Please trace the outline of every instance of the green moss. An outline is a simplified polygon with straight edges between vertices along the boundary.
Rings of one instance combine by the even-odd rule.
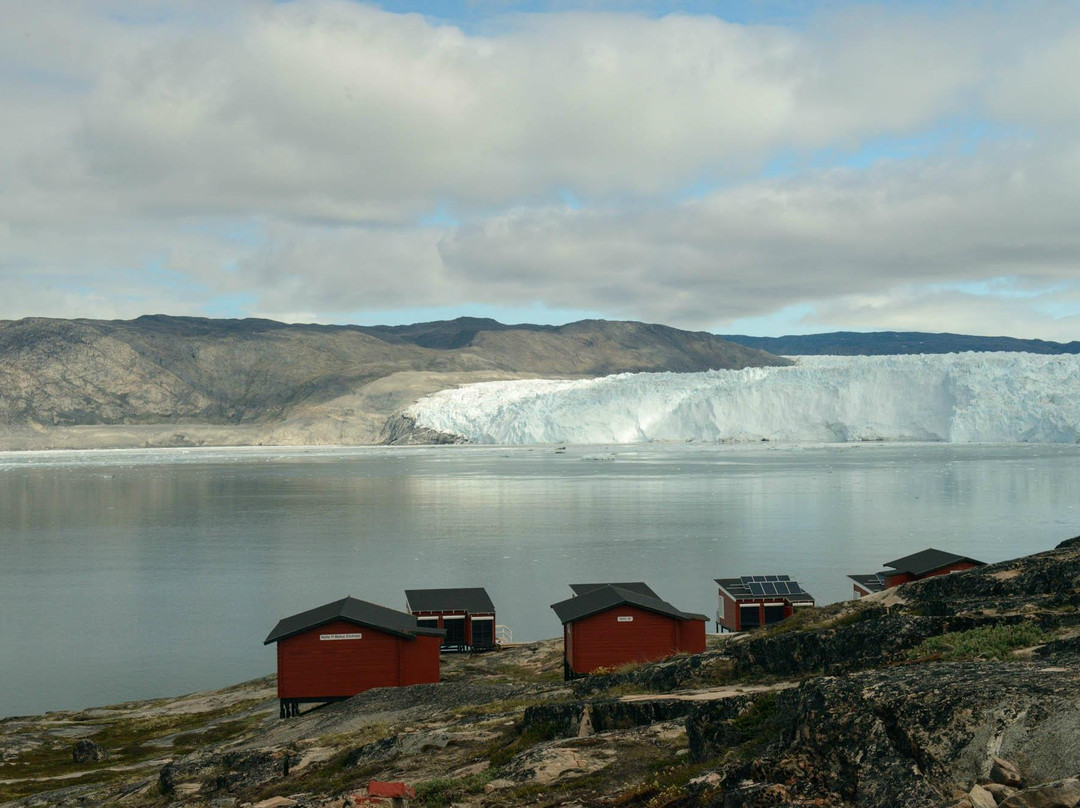
[[[178,734],[173,740],[174,748],[181,749],[195,749],[215,744],[219,744],[240,737],[262,721],[262,716],[251,716],[246,718],[221,723],[206,729]]]
[[[617,806],[648,806],[648,808],[661,808],[686,796],[689,780],[715,768],[712,764],[704,763],[694,763],[682,758],[658,760],[653,766],[654,773],[642,782],[625,789],[614,796],[611,804]]]
[[[538,668],[531,666],[508,664],[496,664],[484,666],[479,665],[467,667],[461,672],[463,676],[482,676],[486,678],[501,679],[517,684],[526,683],[557,683],[562,681],[562,672],[561,667]]]
[[[67,777],[61,780],[49,780],[35,779],[22,782],[0,785],[0,804],[52,790],[87,784],[106,784],[132,776],[130,771],[120,772],[105,770],[96,771],[88,771],[85,775],[77,777]]]
[[[494,770],[491,769],[461,778],[439,778],[419,783],[415,786],[417,797],[412,804],[424,808],[441,808],[449,805],[459,798],[469,794],[481,793],[485,785],[496,777]]]
[[[908,652],[909,659],[921,659],[930,657],[948,660],[993,659],[1006,659],[1015,649],[1037,645],[1046,639],[1045,633],[1037,626],[1031,623],[1016,623],[985,626],[962,632],[953,632],[929,638]]]
[[[550,723],[531,726],[509,744],[498,743],[489,750],[488,758],[493,766],[500,766],[506,764],[515,756],[537,744],[557,738],[559,734],[558,724]]]
[[[731,725],[743,735],[758,735],[773,728],[778,713],[776,692],[765,692],[756,699],[748,709],[735,718]]]
[[[108,760],[75,764],[72,758],[73,740],[48,740],[40,746],[25,753],[4,769],[4,779],[17,779],[25,782],[0,786],[0,802],[69,785],[106,782],[123,777],[124,773],[108,771],[110,767],[129,766],[163,755],[163,749],[149,743],[175,734],[174,744],[184,751],[205,744],[234,737],[262,719],[261,714],[209,727],[207,725],[249,709],[261,699],[238,703],[218,710],[196,713],[168,714],[133,718],[107,719],[80,715],[75,717],[103,725],[100,729],[88,737],[109,753]],[[78,776],[55,780],[51,777],[83,773]]]
[[[469,717],[492,715],[498,715],[523,712],[525,708],[545,703],[545,699],[527,698],[518,698],[493,701],[487,703],[467,705],[453,709],[453,716],[459,719]]]
[[[327,736],[319,739],[324,745],[337,746],[347,743],[352,745],[337,752],[325,761],[313,764],[302,771],[291,775],[287,780],[272,783],[249,795],[252,801],[257,801],[275,796],[302,791],[317,793],[335,793],[354,789],[373,777],[385,771],[386,761],[357,765],[356,760],[364,747],[390,736],[390,725],[380,723],[369,725],[359,732]]]

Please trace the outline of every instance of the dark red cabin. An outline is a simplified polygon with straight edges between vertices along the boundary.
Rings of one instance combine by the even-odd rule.
[[[564,627],[564,678],[569,679],[629,663],[658,660],[680,653],[702,653],[705,649],[705,615],[683,612],[656,597],[616,585],[605,584],[590,588],[579,595],[552,605]]]
[[[281,620],[263,643],[277,643],[277,678],[282,717],[298,714],[299,703],[326,702],[347,698],[372,688],[439,682],[440,675],[440,647],[444,632],[439,629],[420,626],[412,615],[349,597]]]
[[[873,574],[854,574],[847,576],[854,581],[853,590],[854,597],[859,598],[912,581],[961,571],[985,565],[983,562],[967,557],[930,548],[919,552],[887,563],[883,566],[890,568]]]
[[[442,646],[443,651],[488,651],[496,648],[495,619],[495,608],[484,588],[452,588],[448,589],[424,589],[406,590],[407,610],[418,619],[418,625],[445,630],[446,634]]]
[[[736,578],[714,579],[719,588],[719,600],[716,618],[717,629],[735,632],[748,630],[780,622],[792,616],[796,609],[815,606],[814,598],[787,575],[755,575]]]

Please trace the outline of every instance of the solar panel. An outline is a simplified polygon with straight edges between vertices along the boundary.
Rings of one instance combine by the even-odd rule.
[[[761,585],[763,586],[764,594],[771,595],[777,594],[776,582],[768,582]]]
[[[762,583],[752,582],[748,584],[751,594],[759,596],[763,594]]]
[[[791,578],[787,575],[780,575],[776,578],[781,581],[789,581],[790,579]]]
[[[769,582],[775,582],[779,580],[777,575],[767,575],[763,577],[765,578],[764,579]]]

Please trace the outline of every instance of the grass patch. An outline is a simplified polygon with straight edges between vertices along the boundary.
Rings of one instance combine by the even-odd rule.
[[[589,696],[590,699],[597,700],[605,699],[610,700],[616,700],[625,696],[650,695],[658,692],[652,690],[640,684],[631,682],[621,682],[619,683],[611,684],[593,692]]]
[[[15,799],[66,786],[107,782],[132,776],[132,772],[111,772],[109,767],[128,766],[156,758],[172,756],[201,746],[233,739],[263,719],[263,713],[207,727],[214,722],[249,709],[262,700],[250,700],[207,712],[157,715],[134,718],[107,718],[88,716],[83,719],[101,725],[101,729],[87,737],[108,751],[109,757],[103,761],[75,763],[72,758],[74,739],[48,739],[40,746],[28,751],[3,769],[3,779],[20,779],[26,782],[0,786],[0,802]],[[173,749],[151,746],[148,742],[176,734]],[[49,779],[77,772],[81,775],[62,779]]]
[[[5,803],[44,792],[52,790],[87,784],[102,785],[133,776],[131,771],[120,772],[104,770],[87,771],[84,775],[77,777],[72,777],[56,780],[28,780],[24,782],[0,785],[0,803]],[[12,777],[12,773],[5,771],[4,778]],[[107,762],[96,764],[100,766],[108,766]]]
[[[487,783],[496,778],[492,768],[484,771],[461,778],[439,778],[419,783],[415,788],[417,796],[411,804],[425,808],[441,808],[449,805],[465,795],[481,793]]]
[[[777,692],[766,692],[756,699],[747,710],[733,720],[730,725],[740,740],[737,752],[741,758],[756,757],[782,734],[781,717],[777,706]]]
[[[824,621],[819,609],[805,607],[797,610],[788,618],[778,623],[766,627],[759,632],[757,636],[762,637],[772,637],[809,629],[819,627]]]
[[[559,737],[559,725],[552,723],[546,723],[530,727],[509,744],[499,743],[489,750],[488,758],[493,767],[505,765],[515,756],[537,744]]]
[[[1037,626],[1031,623],[1016,623],[1018,624],[984,626],[966,631],[949,633],[929,638],[908,652],[908,658],[915,659],[937,657],[944,660],[1005,659],[1016,649],[1041,644],[1046,638],[1046,634]]]
[[[467,666],[460,672],[470,678],[481,677],[495,679],[503,679],[512,683],[562,683],[562,672],[561,667],[537,668],[536,667],[504,663],[484,666],[479,664]]]
[[[206,729],[183,733],[176,736],[173,741],[174,747],[178,749],[192,749],[222,743],[236,738],[244,734],[262,721],[262,716],[250,716],[246,718],[224,722]]]
[[[268,784],[250,795],[253,802],[275,796],[302,791],[317,793],[335,793],[353,790],[373,777],[385,771],[391,761],[383,760],[366,763],[357,762],[362,749],[390,736],[390,726],[383,723],[375,723],[358,732],[328,736],[318,739],[321,746],[339,746],[351,744],[335,753],[325,761],[313,763],[308,767],[292,774],[286,779]]]
[[[518,698],[494,701],[482,704],[465,705],[454,709],[451,713],[455,719],[489,715],[503,715],[509,713],[523,712],[526,708],[545,703],[546,699],[528,698]]]
[[[686,787],[690,779],[715,769],[711,763],[696,763],[683,759],[677,758],[658,761],[653,765],[654,775],[640,783],[624,790],[615,795],[611,804],[615,806],[646,806],[646,808],[662,808],[686,796]]]

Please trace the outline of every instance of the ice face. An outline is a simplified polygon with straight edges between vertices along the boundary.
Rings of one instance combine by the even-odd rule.
[[[632,443],[652,441],[734,441],[839,442],[876,440],[975,443],[1076,443],[1080,438],[1080,356],[1015,353],[967,353],[959,354],[855,357],[798,357],[796,366],[696,373],[640,373],[573,381],[533,380],[475,384],[422,398],[405,412],[420,426],[463,436],[476,443]]]

